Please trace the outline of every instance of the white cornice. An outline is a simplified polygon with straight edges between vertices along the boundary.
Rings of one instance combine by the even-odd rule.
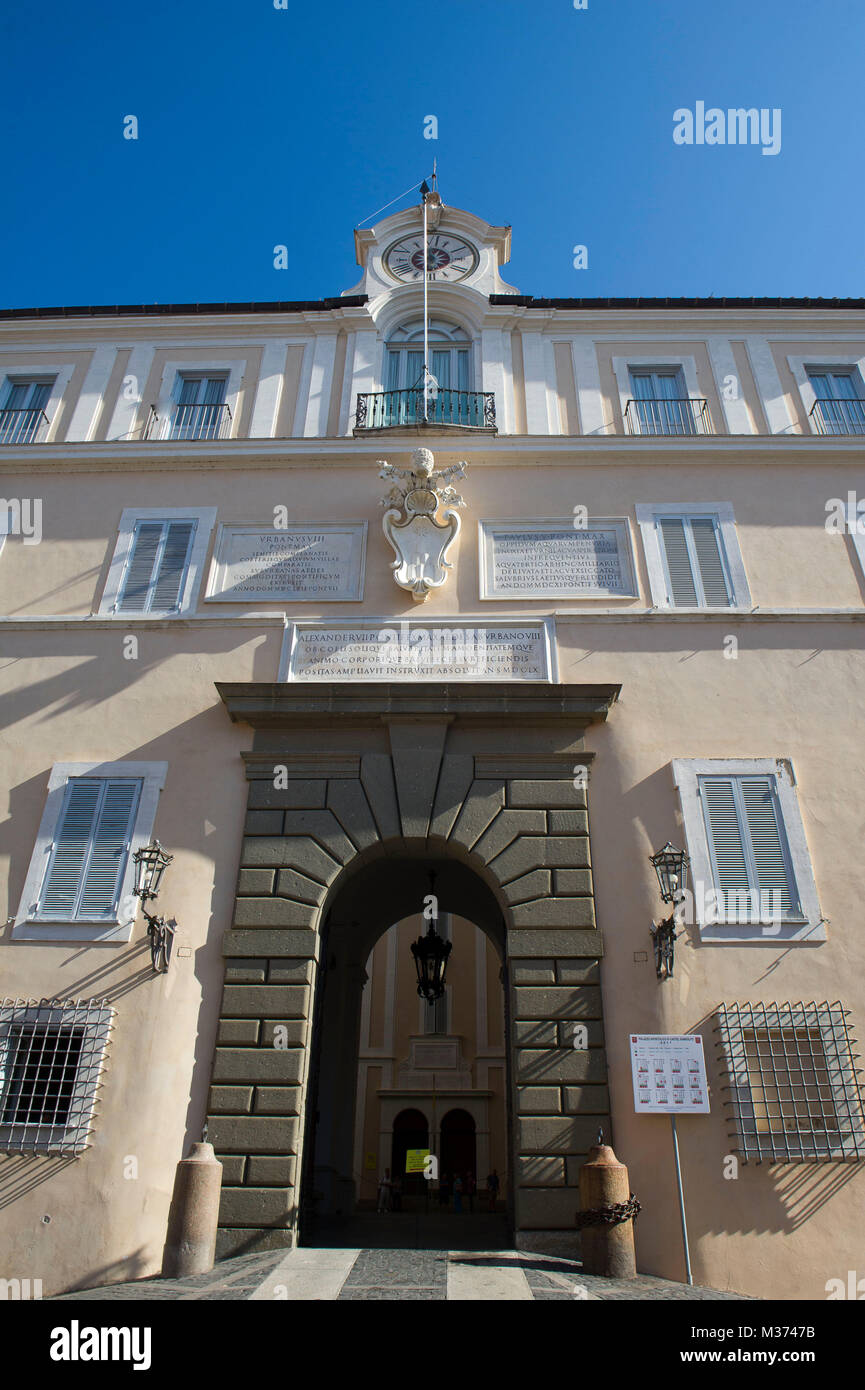
[[[369,459],[409,454],[421,442],[432,448],[437,457],[469,460],[473,466],[592,466],[602,459],[606,464],[660,466],[681,463],[696,467],[737,466],[775,462],[781,466],[836,466],[840,462],[862,462],[865,451],[863,439],[820,435],[702,436],[495,436],[465,433],[441,435],[416,431],[396,433],[384,432],[351,438],[233,439],[200,442],[156,441],[71,442],[0,446],[0,474],[74,472],[175,471],[341,467],[369,467]]]
[[[744,623],[803,624],[816,623],[865,623],[865,609],[859,608],[761,608],[754,610],[719,609],[607,609],[599,610],[557,609],[542,613],[509,609],[486,613],[480,617],[472,615],[440,615],[439,621],[454,621],[494,623],[498,621],[521,623],[551,617],[563,625],[598,625],[629,623],[688,625],[693,624],[722,624],[727,628]],[[77,630],[84,626],[104,631],[128,630],[226,628],[286,628],[286,615],[281,611],[273,613],[224,614],[152,619],[144,615],[122,614],[117,617],[54,615],[0,617],[0,628],[25,632]],[[395,617],[364,618],[356,616],[346,622],[392,622]]]

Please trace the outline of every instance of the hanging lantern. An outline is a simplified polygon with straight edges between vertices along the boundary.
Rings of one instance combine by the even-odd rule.
[[[452,943],[439,936],[435,929],[434,921],[431,920],[427,934],[418,938],[410,947],[415,960],[418,979],[417,993],[430,1004],[443,996],[447,962],[452,948]]]

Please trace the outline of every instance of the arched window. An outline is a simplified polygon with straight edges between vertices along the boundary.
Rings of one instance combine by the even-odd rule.
[[[471,344],[467,334],[462,328],[439,321],[431,321],[429,332],[430,354],[429,368],[440,388],[463,391],[472,390]],[[423,386],[423,355],[424,339],[423,320],[417,320],[399,327],[389,338],[385,352],[384,389],[388,391],[404,390]]]

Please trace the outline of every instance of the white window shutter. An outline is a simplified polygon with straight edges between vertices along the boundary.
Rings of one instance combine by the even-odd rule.
[[[117,605],[117,612],[173,611],[181,604],[195,529],[195,521],[140,522],[136,527],[122,589]]]
[[[692,567],[686,537],[684,519],[675,517],[666,517],[658,519],[658,526],[667,564],[669,580],[669,597],[673,606],[697,607],[698,600]]]
[[[180,606],[195,527],[195,523],[191,521],[169,522],[165,528],[164,544],[153,586],[152,609],[158,611],[170,611]]]
[[[710,518],[693,518],[690,523],[696,557],[702,584],[705,604],[711,607],[727,607],[730,603],[730,595],[715,522]]]

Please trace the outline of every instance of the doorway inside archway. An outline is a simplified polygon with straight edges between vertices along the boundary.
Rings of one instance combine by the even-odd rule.
[[[379,1245],[432,1248],[506,1248],[512,1244],[509,1193],[511,1138],[511,1094],[503,920],[491,892],[466,865],[395,857],[371,862],[336,888],[327,918],[317,995],[305,1135],[300,1237],[303,1244]],[[429,925],[421,913],[434,871],[439,932],[452,943],[443,998],[431,1005],[419,997],[411,944]],[[469,1195],[495,1166],[502,1180],[500,1214],[491,1218]]]

